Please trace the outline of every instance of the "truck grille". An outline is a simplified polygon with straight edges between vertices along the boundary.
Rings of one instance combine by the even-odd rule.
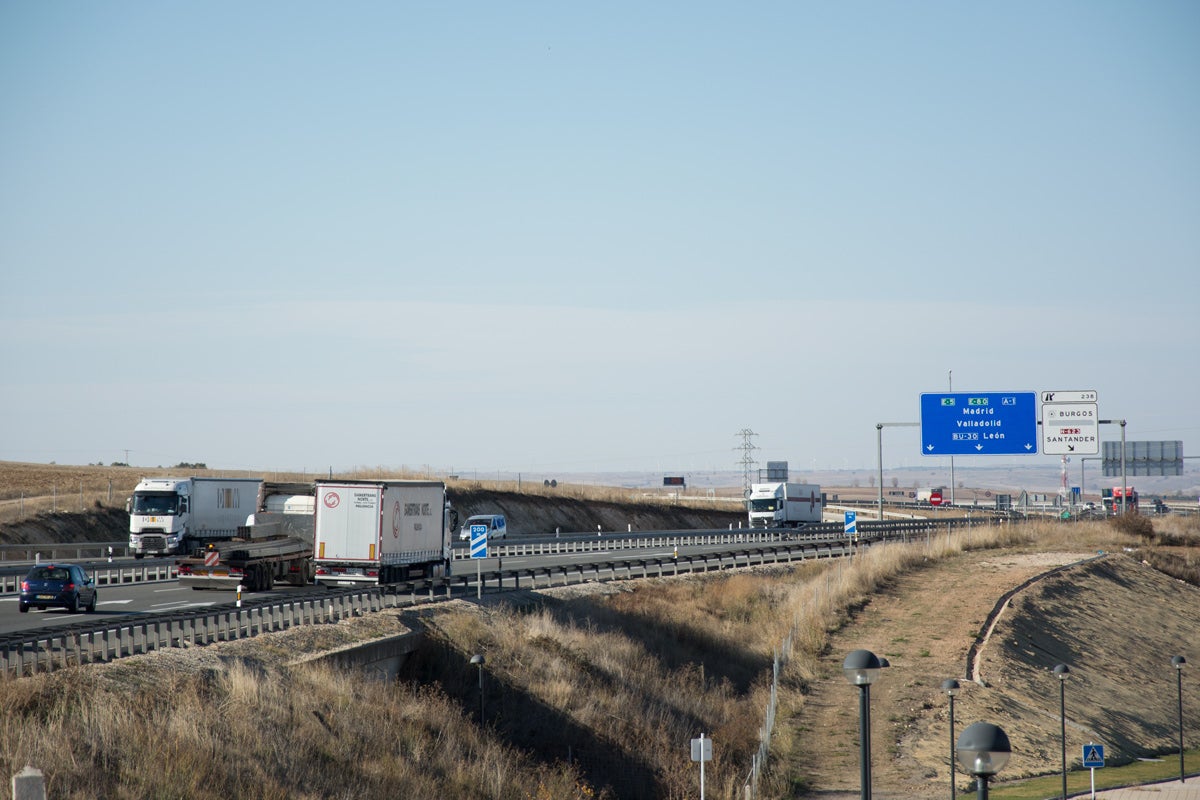
[[[166,537],[163,535],[143,535],[142,538],[143,550],[163,552],[166,548]]]

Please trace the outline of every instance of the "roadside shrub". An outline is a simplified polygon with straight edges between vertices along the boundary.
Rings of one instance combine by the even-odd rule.
[[[1113,518],[1111,523],[1117,530],[1127,535],[1139,537],[1144,542],[1148,544],[1155,540],[1155,533],[1152,521],[1148,518],[1135,513],[1129,513]]]
[[[1181,580],[1195,586],[1200,586],[1200,557],[1193,551],[1172,552],[1155,549],[1143,549],[1138,552],[1138,557],[1157,570],[1176,579]]]

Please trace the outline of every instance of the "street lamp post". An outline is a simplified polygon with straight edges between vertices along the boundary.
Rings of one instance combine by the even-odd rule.
[[[1063,800],[1067,799],[1067,771],[1066,748],[1065,703],[1065,684],[1070,672],[1069,667],[1064,664],[1058,664],[1053,669],[1053,673],[1060,683],[1060,711],[1061,733],[1061,757],[1062,791]]]
[[[955,735],[954,710],[954,699],[960,688],[959,682],[955,679],[948,679],[942,682],[942,690],[949,696],[949,722],[950,736],[951,800],[955,800],[956,796]]]
[[[480,725],[483,726],[484,722],[484,690],[483,667],[485,660],[484,654],[475,654],[470,658],[470,663],[478,667],[479,683],[480,715]]]
[[[1172,659],[1172,664],[1177,671],[1178,724],[1179,732],[1179,750],[1180,780],[1182,784],[1185,780],[1184,747],[1184,737],[1182,691],[1182,671],[1186,661],[1185,657],[1181,655],[1175,655]]]
[[[843,665],[844,674],[849,682],[860,689],[860,779],[862,800],[871,800],[870,726],[869,687],[878,677],[882,665],[880,659],[869,650],[861,649],[851,652],[846,658]]]
[[[967,772],[976,778],[978,800],[988,800],[988,780],[1006,765],[1011,755],[1011,747],[1006,733],[998,726],[985,722],[976,722],[965,729],[958,739],[957,746],[957,759]]]

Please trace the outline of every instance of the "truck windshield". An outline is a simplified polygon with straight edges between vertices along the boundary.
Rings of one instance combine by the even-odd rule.
[[[773,512],[779,509],[778,499],[774,498],[768,498],[766,499],[754,499],[750,500],[750,512]]]
[[[132,513],[140,515],[176,515],[178,506],[178,499],[176,495],[163,493],[153,494],[135,493],[133,502]]]

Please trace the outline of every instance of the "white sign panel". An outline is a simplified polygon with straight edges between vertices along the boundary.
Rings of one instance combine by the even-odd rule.
[[[1097,392],[1093,390],[1081,391],[1044,391],[1040,392],[1041,408],[1041,453],[1048,455],[1096,455],[1100,448],[1098,402]]]
[[[1059,403],[1094,403],[1098,402],[1097,392],[1093,390],[1089,391],[1041,391],[1041,402],[1044,404]]]

